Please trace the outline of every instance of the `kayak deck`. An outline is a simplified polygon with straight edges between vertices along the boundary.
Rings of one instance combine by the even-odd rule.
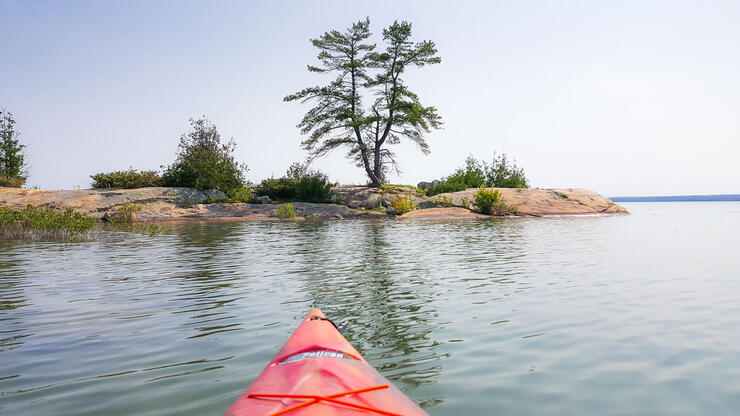
[[[425,412],[367,363],[319,309],[312,309],[283,347],[258,377],[224,414],[231,416],[291,415],[296,416],[329,415],[384,415],[429,416]]]

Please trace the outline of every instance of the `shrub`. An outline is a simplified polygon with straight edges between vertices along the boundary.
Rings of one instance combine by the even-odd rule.
[[[317,170],[305,172],[298,180],[295,187],[295,196],[296,200],[308,202],[327,202],[331,200],[332,194],[331,190],[332,184],[330,183],[326,174]]]
[[[125,171],[118,171],[107,173],[99,173],[90,176],[93,181],[92,188],[123,188],[127,189],[162,186],[163,182],[162,179],[156,171],[137,171],[133,169]]]
[[[16,239],[20,238],[35,239],[57,238],[64,239],[77,239],[91,236],[91,231],[97,222],[95,218],[87,217],[79,213],[75,212],[73,208],[68,208],[62,212],[47,208],[37,208],[30,205],[22,209],[14,209],[0,206],[0,238],[7,239]]]
[[[503,199],[502,199],[498,190],[490,190],[481,188],[474,195],[474,200],[473,204],[478,208],[481,213],[488,215],[497,215],[501,216],[511,214],[517,211],[513,208],[508,206]]]
[[[319,170],[308,170],[308,166],[298,163],[293,163],[289,168],[285,176],[276,179],[272,178],[263,180],[257,190],[258,194],[270,197],[270,199],[284,201],[321,202],[329,202],[332,197],[331,189],[333,184],[329,182],[327,175]]]
[[[410,191],[404,196],[395,196],[390,199],[390,205],[401,215],[405,213],[409,212],[415,209],[415,205]]]
[[[273,200],[281,200],[283,201],[294,200],[296,196],[295,187],[296,180],[284,177],[282,178],[269,178],[262,181],[257,189],[257,193],[261,196],[267,196]]]
[[[467,158],[463,167],[459,168],[452,174],[446,177],[428,191],[428,195],[432,196],[441,193],[461,191],[469,188],[490,187],[513,188],[528,188],[529,184],[525,176],[523,168],[517,166],[515,162],[510,162],[505,152],[498,157],[495,152],[491,164],[485,162],[481,162],[471,156]]]
[[[477,207],[480,212],[487,215],[491,215],[494,204],[498,202],[500,198],[500,193],[498,190],[494,190],[480,189],[474,195],[474,200],[473,204]]]
[[[233,188],[227,191],[226,194],[228,198],[227,202],[238,203],[238,202],[247,203],[252,202],[253,198],[253,193],[252,189],[244,186],[241,187]]]
[[[431,196],[436,195],[441,193],[454,192],[465,190],[469,187],[466,183],[444,182],[440,182],[433,187],[428,190],[428,195]]]
[[[292,219],[296,218],[296,215],[295,210],[293,205],[289,203],[286,203],[279,207],[277,212],[277,216],[282,219]]]
[[[172,165],[164,169],[162,180],[166,186],[190,187],[202,190],[211,189],[216,189],[226,193],[235,188],[240,188],[246,186],[244,174],[247,169],[246,165],[237,163],[233,155],[237,143],[232,139],[223,144],[219,132],[214,124],[203,117],[197,120],[190,119],[192,131],[181,136],[176,159]]]
[[[528,188],[529,184],[522,167],[517,166],[515,162],[509,162],[507,155],[503,153],[499,156],[494,153],[491,165],[485,164],[486,185],[490,187],[511,188]]]
[[[21,178],[9,178],[4,176],[0,176],[0,187],[4,187],[19,188],[25,183],[25,179]]]
[[[440,193],[455,192],[471,188],[477,188],[486,185],[485,172],[485,164],[483,164],[471,156],[466,159],[464,167],[459,168],[452,174],[445,178],[442,182],[438,183],[428,191],[428,195],[435,195]]]

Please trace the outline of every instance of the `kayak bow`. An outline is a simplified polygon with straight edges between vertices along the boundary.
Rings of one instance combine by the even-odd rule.
[[[226,416],[275,416],[282,415],[297,416],[332,415],[336,416],[353,415],[429,416],[425,412],[367,363],[319,309],[312,309],[280,351],[257,378],[226,412]]]

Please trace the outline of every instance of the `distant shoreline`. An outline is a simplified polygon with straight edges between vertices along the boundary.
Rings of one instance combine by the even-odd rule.
[[[740,201],[740,194],[719,194],[715,195],[687,195],[665,196],[639,196],[617,197],[610,197],[611,200],[615,202],[710,202],[733,201]]]

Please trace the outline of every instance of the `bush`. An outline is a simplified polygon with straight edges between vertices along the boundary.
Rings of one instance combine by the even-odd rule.
[[[228,198],[227,202],[238,203],[248,203],[252,202],[253,198],[253,193],[252,189],[244,186],[241,187],[233,188],[227,191],[226,194]]]
[[[20,210],[0,206],[0,238],[7,239],[16,239],[20,238],[35,239],[57,238],[64,239],[77,239],[83,237],[88,237],[97,220],[75,212],[72,207],[60,212],[47,208],[37,208],[30,205]]]
[[[516,212],[516,210],[508,206],[502,198],[498,190],[490,190],[481,188],[474,195],[473,205],[475,205],[481,213],[488,215],[497,215],[501,216],[510,214]]]
[[[214,124],[203,117],[197,120],[190,119],[192,131],[181,136],[176,159],[172,165],[164,169],[162,180],[166,186],[189,187],[202,190],[216,189],[226,193],[235,188],[242,188],[246,185],[244,175],[246,165],[238,164],[233,155],[236,144],[233,138],[226,143],[222,143],[221,136]]]
[[[504,152],[500,157],[494,153],[491,165],[485,164],[486,180],[486,185],[490,187],[511,188],[528,188],[529,184],[522,167],[517,166],[515,162],[510,162]]]
[[[296,215],[295,210],[293,205],[289,203],[287,203],[279,207],[277,212],[277,216],[282,219],[292,219],[296,218]]]
[[[331,200],[332,194],[331,190],[332,184],[330,183],[326,174],[317,170],[305,172],[298,180],[295,186],[295,196],[297,201],[314,202],[327,202]]]
[[[4,187],[19,188],[25,183],[25,179],[23,178],[10,178],[2,176],[0,176],[0,187]]]
[[[257,190],[258,195],[268,196],[271,200],[290,201],[315,202],[327,202],[331,201],[332,195],[331,189],[333,184],[329,182],[328,177],[325,173],[317,170],[308,170],[307,166],[299,163],[294,163],[289,168],[285,176],[276,179],[272,178],[263,180]]]
[[[467,184],[463,183],[447,182],[440,182],[433,187],[428,190],[428,195],[431,196],[443,193],[460,191],[470,188]]]
[[[148,187],[155,187],[164,185],[162,179],[156,171],[137,171],[133,169],[125,171],[118,171],[107,173],[99,173],[90,176],[93,181],[92,188],[123,188],[128,189]]]
[[[487,215],[491,215],[494,204],[498,202],[500,198],[500,193],[498,190],[494,190],[480,189],[474,195],[474,200],[473,204],[478,208],[480,212]]]
[[[390,201],[390,205],[397,211],[399,215],[412,211],[416,208],[410,190],[406,196],[400,196],[392,197]]]
[[[257,193],[261,196],[267,196],[272,200],[280,200],[285,201],[294,200],[296,196],[295,185],[296,187],[296,181],[286,177],[274,179],[274,178],[264,179],[257,189]]]
[[[456,192],[470,188],[489,187],[512,188],[528,188],[529,184],[525,176],[523,168],[510,161],[505,153],[498,157],[495,152],[491,164],[481,162],[471,156],[466,159],[464,167],[459,168],[452,174],[446,177],[429,190],[428,195],[432,196],[437,194],[449,192]]]

